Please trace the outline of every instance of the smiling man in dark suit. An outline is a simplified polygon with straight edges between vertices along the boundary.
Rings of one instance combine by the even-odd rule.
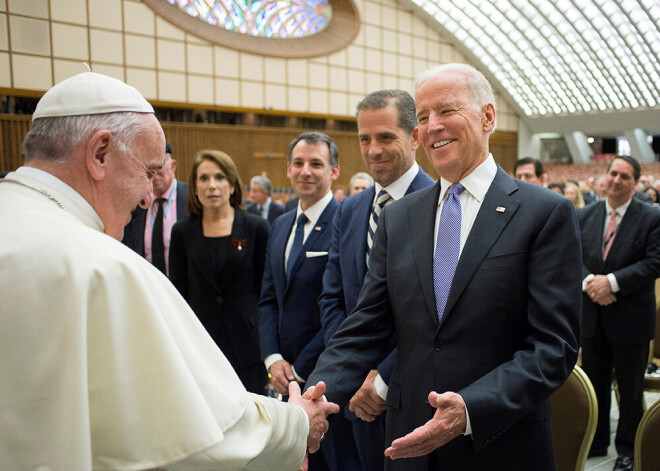
[[[584,291],[583,308],[583,368],[593,383],[598,401],[599,420],[591,450],[590,456],[605,456],[610,442],[610,413],[612,370],[614,368],[620,394],[619,419],[615,441],[618,457],[614,467],[615,471],[628,471],[633,469],[633,453],[636,430],[643,413],[643,387],[650,342],[655,332],[655,280],[660,274],[660,210],[633,198],[641,169],[639,164],[633,157],[621,156],[611,161],[607,175],[607,198],[584,208],[578,212],[582,234]]]
[[[576,214],[569,200],[538,186],[514,180],[496,165],[489,152],[488,140],[495,127],[494,97],[490,85],[478,71],[463,64],[447,64],[423,73],[417,82],[416,97],[419,141],[441,178],[436,185],[408,196],[382,209],[369,262],[369,269],[356,308],[338,328],[308,381],[327,380],[327,398],[346,404],[372,366],[387,356],[389,343],[396,336],[398,354],[387,397],[387,440],[393,444],[385,452],[387,470],[489,470],[550,471],[555,469],[548,397],[568,377],[577,359],[580,299],[580,241]]]
[[[357,106],[358,137],[362,156],[369,173],[375,180],[375,185],[342,202],[334,219],[332,245],[323,281],[323,292],[320,297],[321,315],[326,341],[335,333],[339,325],[354,308],[367,271],[367,251],[372,247],[374,231],[381,207],[417,190],[431,186],[435,182],[416,164],[415,155],[419,144],[415,127],[417,123],[414,100],[407,92],[399,90],[381,90],[370,93]],[[385,360],[371,370],[360,389],[350,401],[350,409],[355,414],[347,414],[352,423],[363,471],[381,470],[384,466],[385,432],[384,414],[387,385],[391,377],[395,362],[396,351],[392,351]]]
[[[286,213],[274,222],[269,237],[261,295],[258,307],[261,354],[273,385],[279,394],[286,395],[291,382],[305,383],[324,347],[318,301],[332,236],[332,219],[339,204],[334,200],[331,190],[332,182],[338,178],[340,170],[337,147],[333,140],[323,133],[310,132],[299,135],[290,145],[287,158],[287,175],[300,199],[297,209]],[[310,455],[310,470],[350,471],[350,467],[339,460],[351,458],[341,446],[345,434],[337,433],[336,426],[322,444],[323,455]]]

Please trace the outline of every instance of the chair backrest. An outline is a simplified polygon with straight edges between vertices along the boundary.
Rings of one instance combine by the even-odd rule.
[[[557,471],[583,471],[595,432],[598,414],[596,396],[592,385],[588,377],[579,366],[575,366],[573,371],[564,384],[551,396],[553,433]]]
[[[660,469],[660,400],[654,403],[644,414],[640,422],[636,433],[634,449],[635,471],[656,471]]]

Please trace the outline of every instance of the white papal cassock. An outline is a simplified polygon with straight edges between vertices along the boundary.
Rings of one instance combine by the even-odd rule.
[[[163,466],[179,461],[173,468],[200,469],[297,470],[305,453],[308,420],[302,408],[247,393],[231,366],[168,279],[152,265],[119,242],[104,234],[102,221],[84,199],[61,181],[39,170],[23,168],[0,182],[0,467],[4,470],[32,470],[143,469]]]

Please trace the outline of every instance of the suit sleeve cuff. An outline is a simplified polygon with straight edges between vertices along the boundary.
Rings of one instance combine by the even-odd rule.
[[[466,428],[464,433],[462,434],[469,437],[472,433],[472,431],[470,419],[467,407],[467,405],[465,405],[466,423]]]
[[[388,391],[388,386],[382,378],[380,374],[377,374],[375,378],[374,379],[374,386],[376,391],[378,395],[381,399],[386,400]]]
[[[614,274],[610,272],[607,276],[611,289],[612,293],[616,293],[620,291],[620,287],[619,286],[616,278]]]
[[[596,276],[592,274],[590,274],[586,276],[582,282],[582,291],[585,291],[588,282]]]
[[[265,358],[264,362],[266,370],[269,371],[270,367],[276,362],[284,359],[282,355],[278,353],[277,353],[269,355]]]
[[[296,379],[299,383],[306,383],[306,380],[299,376],[295,369],[296,368],[292,365],[291,365],[293,373]]]

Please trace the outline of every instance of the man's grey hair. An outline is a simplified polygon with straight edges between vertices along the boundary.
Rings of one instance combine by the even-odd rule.
[[[416,110],[414,100],[410,94],[402,90],[389,89],[387,90],[380,90],[369,93],[366,97],[359,102],[356,107],[356,119],[358,118],[361,111],[368,110],[379,110],[391,106],[395,107],[397,111],[398,119],[397,125],[409,136],[417,124]]]
[[[470,65],[457,63],[449,63],[436,66],[421,72],[417,77],[415,84],[415,90],[417,91],[423,81],[447,73],[459,72],[465,74],[467,84],[472,94],[473,101],[477,106],[482,107],[491,102],[495,109],[495,97],[491,86],[489,82],[482,73]],[[496,129],[494,125],[492,132]]]
[[[36,160],[42,160],[57,163],[64,163],[72,157],[80,145],[92,137],[94,133],[100,130],[107,130],[112,133],[116,146],[121,154],[126,155],[131,153],[134,139],[146,129],[147,121],[143,118],[149,113],[123,112],[85,115],[61,117],[45,117],[35,119],[23,142],[22,146],[25,153],[25,161]]]
[[[250,179],[250,185],[255,184],[259,185],[260,189],[267,192],[268,196],[271,196],[272,190],[272,183],[268,177],[259,175],[260,176],[255,176]]]
[[[353,185],[355,180],[360,179],[364,179],[368,181],[369,181],[369,186],[373,185],[374,183],[372,176],[365,172],[359,172],[357,173],[351,177],[349,185],[351,188]]]
[[[295,146],[301,141],[305,141],[306,143],[315,145],[319,143],[323,143],[327,144],[329,151],[329,162],[331,166],[339,165],[338,150],[334,140],[324,133],[316,132],[305,132],[296,137],[290,144],[287,155],[287,161],[292,162],[292,153]]]

